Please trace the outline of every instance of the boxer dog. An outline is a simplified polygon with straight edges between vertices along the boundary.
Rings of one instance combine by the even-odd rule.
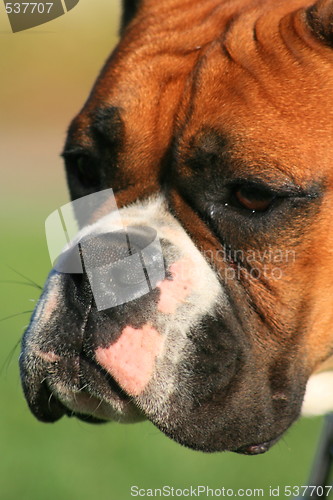
[[[33,414],[42,421],[54,422],[66,413],[93,422],[150,420],[169,437],[186,446],[208,452],[227,450],[254,455],[268,450],[299,416],[304,404],[308,413],[333,409],[330,366],[333,353],[333,229],[333,0],[240,0],[125,0],[120,43],[105,65],[86,104],[70,126],[63,155],[72,200],[112,187],[123,222],[129,233],[138,232],[144,247],[148,229],[155,231],[161,243],[166,274],[149,293],[121,305],[98,312],[86,274],[51,272],[24,338],[20,363],[24,392]],[[102,217],[90,220],[84,235],[96,230],[105,235],[112,220],[106,203]],[[117,247],[117,239],[90,239],[91,256],[102,249],[107,259]]]

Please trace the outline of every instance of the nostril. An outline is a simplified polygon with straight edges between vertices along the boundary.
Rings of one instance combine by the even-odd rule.
[[[85,267],[90,269],[116,262],[125,258],[130,255],[125,231],[118,231],[109,233],[93,235],[85,238],[80,241],[80,245],[84,260]]]
[[[147,226],[127,226],[127,233],[128,241],[132,254],[143,250],[155,241],[157,237],[157,233],[155,229]]]
[[[82,238],[78,244],[69,248],[59,256],[54,266],[57,271],[72,274],[82,274],[85,268],[92,268],[110,264],[121,261],[127,257],[138,253],[144,250],[157,240],[157,233],[155,229],[147,226],[128,226],[126,230],[116,231],[100,234],[93,234]]]
[[[96,234],[82,239],[80,243],[83,253],[86,267],[92,267],[101,266],[117,262],[142,251],[154,242],[157,238],[157,234],[156,230],[147,226],[128,226],[125,230],[117,231],[101,234]]]
[[[122,304],[138,298],[152,291],[160,281],[165,278],[165,262],[160,242],[156,230],[147,226],[129,226],[125,229],[101,234],[95,233],[83,237],[72,251],[75,259],[77,252],[83,269],[80,274],[69,272],[76,287],[83,286],[86,281],[90,283],[90,288],[98,310],[102,310]],[[63,255],[63,267],[69,269],[73,254],[68,250],[67,255]]]

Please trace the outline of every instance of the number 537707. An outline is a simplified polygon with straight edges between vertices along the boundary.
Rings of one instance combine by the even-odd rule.
[[[53,6],[53,2],[44,2],[46,3],[38,2],[24,2],[20,3],[16,2],[5,2],[5,6],[7,14],[49,14]]]

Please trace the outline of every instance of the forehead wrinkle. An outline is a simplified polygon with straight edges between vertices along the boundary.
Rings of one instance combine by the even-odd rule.
[[[203,175],[206,170],[213,174],[216,180],[216,175],[221,174],[221,181],[242,181],[263,182],[278,190],[287,189],[296,189],[302,192],[307,192],[315,194],[318,190],[322,192],[323,182],[319,179],[298,179],[292,172],[292,165],[285,166],[271,158],[267,158],[263,153],[259,153],[256,158],[252,159],[248,154],[240,152],[240,148],[234,145],[236,141],[229,138],[227,134],[224,134],[212,129],[204,128],[196,135],[191,138],[188,144],[183,144],[176,150],[175,157],[177,162],[186,166],[200,175],[200,171]]]

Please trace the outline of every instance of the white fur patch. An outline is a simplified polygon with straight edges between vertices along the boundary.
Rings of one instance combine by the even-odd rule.
[[[323,372],[311,376],[307,384],[306,391],[302,407],[302,416],[318,416],[333,411],[333,371],[329,371]]]

